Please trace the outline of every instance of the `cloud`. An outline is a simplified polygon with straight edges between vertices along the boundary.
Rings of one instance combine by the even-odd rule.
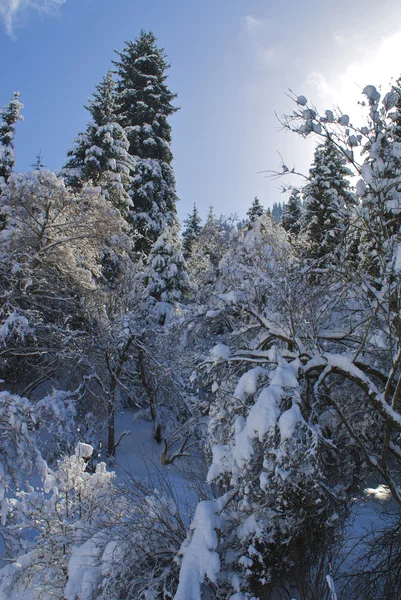
[[[247,16],[243,18],[243,24],[245,29],[250,33],[252,33],[258,30],[265,25],[265,21],[257,18],[252,15],[247,15]]]
[[[248,15],[242,18],[242,28],[245,33],[244,40],[251,52],[253,63],[253,70],[262,71],[273,68],[278,64],[278,56],[280,49],[280,45],[271,44],[272,38],[272,32],[274,29],[274,22],[268,19],[261,19],[252,15]]]
[[[384,37],[376,44],[369,39],[364,40],[356,39],[346,47],[347,54],[355,57],[350,61],[342,60],[337,63],[336,70],[328,74],[324,74],[320,72],[309,72],[305,83],[306,91],[310,97],[319,107],[324,109],[337,105],[351,116],[359,117],[361,112],[357,102],[364,99],[361,95],[363,88],[367,85],[373,85],[382,90],[383,94],[387,92],[391,83],[401,75],[401,68],[399,58],[401,51],[401,31],[390,36]]]
[[[32,9],[44,14],[55,14],[58,10],[67,0],[0,0],[0,17],[3,21],[6,32],[11,36],[12,36],[17,19],[30,9]]]

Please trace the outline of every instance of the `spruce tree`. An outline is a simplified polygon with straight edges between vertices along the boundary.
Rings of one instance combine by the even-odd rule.
[[[181,251],[181,245],[178,234],[179,228],[178,220],[176,219],[164,227],[163,231],[153,246],[148,257],[148,266],[145,279],[147,286],[147,292],[149,296],[154,304],[156,316],[160,325],[164,324],[169,312],[174,305],[183,301],[185,294],[189,289],[189,279],[186,264]]]
[[[198,212],[196,205],[194,203],[193,211],[184,222],[186,228],[183,233],[182,236],[183,241],[182,245],[183,249],[183,255],[186,260],[191,254],[193,245],[197,238],[198,238],[202,228],[200,224],[201,224],[201,219]]]
[[[347,178],[352,173],[346,166],[346,160],[329,138],[325,143],[317,146],[314,155],[314,161],[309,173],[309,183],[303,188],[304,206],[301,228],[306,237],[307,247],[305,252],[307,257],[313,259],[319,259],[322,266],[329,262],[338,252],[343,241],[347,216],[347,210],[353,202],[353,196],[350,190],[350,184]]]
[[[264,209],[260,202],[260,200],[255,195],[252,205],[248,211],[247,210],[247,215],[250,223],[253,223],[259,217],[265,213]]]
[[[31,168],[36,171],[40,171],[45,169],[46,167],[44,163],[43,162],[43,155],[41,150],[40,149],[37,155],[36,154],[35,162],[31,164]]]
[[[122,52],[117,52],[120,60],[114,61],[117,75],[117,111],[119,122],[126,132],[129,140],[129,151],[136,161],[136,176],[132,184],[131,193],[134,205],[130,215],[139,236],[136,248],[148,255],[152,247],[162,232],[164,223],[173,223],[176,218],[176,203],[177,199],[174,174],[172,169],[171,128],[168,119],[178,109],[171,104],[176,97],[166,85],[166,71],[169,67],[164,50],[156,46],[156,39],[153,33],[142,31],[134,42],[127,42]]]
[[[100,84],[96,87],[96,91],[86,107],[92,118],[85,132],[79,135],[75,142],[75,146],[68,153],[69,159],[65,165],[63,171],[67,184],[79,191],[88,182],[101,187],[106,197],[119,209],[123,216],[127,217],[129,210],[133,205],[131,197],[131,188],[135,167],[135,161],[129,153],[129,144],[124,129],[116,120],[115,108],[114,83],[111,71],[107,75]]]
[[[283,211],[283,207],[280,201],[279,203],[275,202],[273,205],[272,214],[272,218],[277,224],[280,223]]]
[[[18,120],[22,121],[23,118],[19,111],[23,108],[23,104],[19,100],[19,92],[14,92],[13,97],[9,103],[0,113],[2,122],[0,125],[0,184],[2,180],[7,183],[15,163],[14,145],[15,127]]]
[[[300,233],[302,210],[302,205],[300,193],[299,189],[293,189],[288,201],[284,206],[281,221],[283,228],[288,232],[294,235],[298,235]]]

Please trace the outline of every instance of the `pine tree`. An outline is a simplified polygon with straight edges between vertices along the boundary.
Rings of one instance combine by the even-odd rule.
[[[171,128],[167,119],[178,109],[170,103],[177,97],[167,88],[165,71],[169,68],[164,50],[156,46],[156,37],[150,32],[141,31],[139,37],[133,42],[127,42],[122,52],[117,52],[119,60],[115,62],[117,77],[117,111],[119,122],[126,132],[130,143],[129,150],[131,156],[135,157],[137,174],[133,182],[131,195],[134,203],[131,218],[140,237],[137,243],[137,249],[149,255],[151,248],[162,232],[164,223],[174,223],[176,216],[176,203],[177,199],[174,174],[172,169]]]
[[[281,217],[282,217],[283,209],[281,202],[277,203],[276,201],[273,205],[272,214],[272,218],[277,224],[280,223]]]
[[[322,265],[335,255],[339,249],[343,240],[347,216],[347,210],[353,202],[353,197],[350,191],[350,184],[347,176],[351,175],[351,171],[346,166],[346,161],[344,157],[337,149],[329,138],[325,143],[317,146],[314,156],[314,161],[309,173],[309,183],[303,188],[304,204],[304,209],[301,226],[307,240],[306,257],[313,259],[319,259]]]
[[[247,210],[247,215],[250,223],[253,223],[259,217],[265,213],[264,209],[259,200],[255,195],[252,205],[248,211]]]
[[[100,84],[96,87],[96,91],[85,108],[89,111],[93,120],[87,127],[86,132],[79,135],[74,146],[68,153],[69,159],[62,170],[67,182],[72,188],[79,190],[88,182],[101,187],[105,195],[119,210],[125,218],[133,204],[130,194],[135,168],[135,161],[129,153],[129,144],[124,129],[116,120],[114,91],[115,85],[110,71]]]
[[[288,232],[295,235],[299,234],[301,225],[300,221],[302,214],[302,205],[300,193],[298,189],[293,189],[288,201],[284,206],[281,221],[283,228]]]
[[[35,158],[35,162],[31,164],[31,168],[34,170],[36,170],[40,171],[46,168],[46,167],[43,162],[43,155],[41,150],[39,150],[39,151]]]
[[[14,147],[15,126],[18,120],[22,121],[23,118],[19,111],[23,108],[23,104],[19,100],[19,92],[14,92],[13,97],[9,103],[1,112],[1,116],[2,122],[0,126],[0,183],[2,179],[7,182],[14,167],[15,162]]]
[[[194,203],[193,211],[184,222],[186,228],[182,235],[183,241],[182,245],[183,249],[183,255],[186,260],[191,254],[193,245],[196,239],[198,238],[201,231],[201,219],[198,212],[196,205]]]
[[[177,303],[182,302],[185,294],[189,289],[189,279],[186,264],[181,251],[181,245],[178,234],[179,228],[178,220],[174,220],[173,222],[165,226],[163,231],[153,246],[148,258],[148,270],[146,276],[147,292],[154,303],[156,315],[160,325],[164,324],[170,310]]]

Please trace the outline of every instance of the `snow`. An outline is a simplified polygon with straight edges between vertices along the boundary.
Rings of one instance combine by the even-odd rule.
[[[255,393],[257,389],[258,382],[260,377],[266,377],[267,373],[266,370],[258,366],[248,371],[242,375],[238,382],[234,392],[233,396],[243,401],[246,395],[251,395]]]
[[[280,431],[281,438],[281,442],[291,438],[293,434],[298,423],[303,423],[304,421],[298,405],[294,403],[291,408],[284,412],[281,416],[278,422],[278,426]]]
[[[382,502],[390,500],[392,496],[390,491],[388,487],[382,484],[381,484],[374,488],[366,488],[365,490],[365,494],[369,497],[371,497]]]
[[[366,189],[366,186],[365,181],[362,179],[361,179],[357,181],[355,193],[356,192],[357,197],[362,197],[365,195],[367,187]]]
[[[327,583],[331,593],[331,599],[329,600],[337,600],[337,595],[335,591],[335,586],[334,581],[331,575],[327,575],[326,578]]]
[[[278,421],[280,413],[279,403],[287,388],[299,388],[296,374],[300,363],[296,360],[288,364],[283,363],[272,373],[270,385],[263,387],[258,396],[249,409],[246,417],[239,415],[235,418],[234,429],[234,435],[230,444],[217,444],[212,447],[213,459],[208,472],[208,482],[212,481],[222,474],[230,471],[235,477],[239,470],[245,468],[246,463],[251,460],[254,452],[254,440],[258,439],[262,443],[268,432],[273,433],[277,422],[281,434],[282,442],[291,436],[298,422],[303,422],[298,405],[294,403],[292,408],[282,414]],[[268,372],[259,366],[245,373],[240,379],[234,393],[234,398],[246,403],[246,397],[256,393],[261,379],[267,379]]]
[[[225,360],[229,359],[230,355],[230,348],[226,345],[219,343],[214,346],[210,351],[211,356],[215,359],[220,359]]]
[[[301,95],[302,96],[298,96],[296,100],[296,103],[301,106],[305,106],[307,104],[307,100],[305,96]]]
[[[92,456],[94,450],[92,446],[88,444],[80,442],[77,446],[77,447],[75,451],[76,456],[81,458],[88,459]]]
[[[15,311],[4,320],[4,321],[0,331],[0,337],[6,340],[10,336],[14,334],[21,338],[23,340],[27,334],[31,333],[31,329],[29,326],[28,320],[23,316],[19,315]]]
[[[221,300],[227,304],[231,304],[233,305],[237,303],[239,299],[238,295],[235,291],[230,291],[230,292],[222,294],[218,294],[220,295],[218,296]]]
[[[215,551],[218,540],[215,529],[220,526],[219,503],[215,501],[202,501],[197,506],[191,526],[192,535],[183,542],[180,552],[183,556],[181,566],[179,584],[173,600],[201,600],[201,585],[207,577],[210,581],[215,582],[220,569],[220,560],[218,555]]]
[[[380,94],[377,90],[375,86],[372,85],[368,85],[363,89],[362,93],[368,97],[368,99],[374,103],[378,102],[380,99]]]
[[[72,554],[68,566],[68,581],[64,592],[65,600],[93,600],[100,583],[102,574],[100,565],[102,536],[100,534],[81,545],[72,549]]]

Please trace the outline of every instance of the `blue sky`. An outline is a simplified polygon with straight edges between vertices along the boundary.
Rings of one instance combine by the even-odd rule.
[[[146,0],[0,0],[0,106],[6,105],[14,90],[20,90],[26,122],[19,125],[16,141],[17,170],[27,170],[40,149],[48,168],[59,169],[76,134],[85,127],[88,117],[83,105],[110,66],[114,49],[121,49],[126,40],[134,39],[141,28],[153,30],[170,59],[169,86],[178,96],[179,112],[172,117],[174,165],[180,199],[179,214],[183,219],[195,201],[204,217],[212,203],[217,213],[244,215],[256,194],[265,206],[284,199],[277,182],[268,181],[259,171],[278,167],[281,153],[288,165],[307,171],[314,145],[280,131],[274,112],[283,113],[290,105],[286,93],[288,86],[326,108],[338,103],[346,112],[353,114],[361,87],[367,84],[387,84],[390,76],[400,76],[401,9],[394,0],[382,0],[379,10],[359,0],[331,2],[312,0],[277,2],[260,0]]]

